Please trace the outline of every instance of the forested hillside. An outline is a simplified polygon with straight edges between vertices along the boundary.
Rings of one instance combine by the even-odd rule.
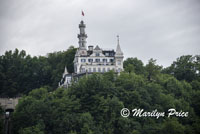
[[[17,48],[14,52],[10,51],[1,56],[0,60],[1,78],[0,83],[1,95],[13,96],[18,95],[23,95],[12,116],[13,132],[17,134],[200,134],[200,87],[200,56],[190,56],[192,55],[181,56],[168,67],[164,68],[156,64],[156,60],[150,59],[148,64],[144,65],[142,61],[136,58],[129,58],[124,61],[124,71],[119,75],[111,71],[103,74],[96,73],[92,75],[88,75],[81,78],[78,82],[74,82],[68,89],[57,89],[57,84],[61,77],[65,64],[69,71],[73,73],[73,60],[76,48],[70,47],[67,51],[51,53],[44,57],[33,57],[26,55],[25,51],[18,52]],[[188,117],[180,117],[172,116],[168,118],[167,116],[158,118],[152,117],[134,117],[132,112],[128,118],[121,116],[120,112],[122,108],[127,108],[131,110],[135,108],[143,109],[146,111],[152,111],[156,109],[161,112],[168,112],[168,109],[173,108],[179,111],[189,112]]]
[[[10,51],[6,51],[4,55],[0,56],[0,95],[4,97],[11,97],[20,96],[24,94],[26,94],[33,89],[38,88],[42,86],[48,86],[52,88],[49,90],[55,89],[57,88],[59,80],[61,79],[62,74],[64,71],[64,67],[67,66],[69,72],[73,72],[73,63],[74,57],[76,50],[74,47],[70,47],[67,51],[60,52],[48,53],[47,56],[31,57],[32,56],[26,54],[25,50],[20,51],[16,48],[14,52]]]

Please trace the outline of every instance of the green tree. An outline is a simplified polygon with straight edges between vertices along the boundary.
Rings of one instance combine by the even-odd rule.
[[[184,134],[185,128],[184,126],[177,121],[177,119],[173,118],[174,119],[170,119],[166,121],[165,122],[163,125],[161,132],[161,133],[166,134]]]
[[[164,70],[163,72],[171,74],[179,80],[185,80],[189,82],[190,82],[196,79],[199,79],[200,64],[200,60],[198,59],[200,59],[198,55],[193,57],[192,55],[184,55],[186,56],[182,56],[178,58],[177,59],[177,60],[173,62],[173,64],[169,67],[165,69]]]
[[[145,71],[144,66],[142,61],[136,58],[128,58],[124,61],[123,65],[125,69],[125,71],[130,72],[128,73],[133,72],[137,74],[145,74]]]
[[[157,75],[159,74],[162,68],[161,66],[156,65],[156,60],[152,59],[150,59],[148,63],[145,67],[145,69],[147,72],[147,77],[149,81],[155,80]]]
[[[39,123],[38,125],[37,123],[37,125],[25,128],[19,130],[19,134],[44,134],[44,124]]]
[[[67,51],[50,53],[46,56],[31,57],[30,55],[26,55],[26,53],[24,50],[20,51],[16,48],[13,53],[13,51],[6,51],[4,55],[0,56],[0,92],[1,96],[11,97],[18,96],[25,94],[28,94],[32,89],[39,88],[42,86],[49,86],[55,89],[58,85],[58,83],[60,80],[65,66],[67,66],[69,73],[73,72],[73,61],[76,50],[77,49],[71,46]]]
[[[3,119],[4,115],[4,111],[0,105],[0,134],[1,134],[5,133],[3,132],[4,128],[3,129],[4,123],[4,117]]]

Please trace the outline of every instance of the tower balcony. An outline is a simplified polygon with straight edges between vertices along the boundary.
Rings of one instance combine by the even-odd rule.
[[[87,38],[88,37],[87,34],[78,34],[77,36],[78,38],[83,37]]]

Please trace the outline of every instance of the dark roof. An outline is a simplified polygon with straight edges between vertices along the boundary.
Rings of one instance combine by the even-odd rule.
[[[88,56],[92,54],[94,52],[89,50],[87,52]]]
[[[107,57],[111,57],[115,55],[115,51],[113,50],[103,50],[102,53]],[[93,54],[93,51],[88,50],[87,53],[88,55],[86,56],[91,56],[89,55]],[[83,57],[85,57],[84,55]],[[106,55],[106,53],[107,53],[107,54]]]
[[[113,50],[103,50],[103,52],[102,53],[106,56],[111,57],[115,55],[115,51]],[[108,55],[105,54],[108,53]]]

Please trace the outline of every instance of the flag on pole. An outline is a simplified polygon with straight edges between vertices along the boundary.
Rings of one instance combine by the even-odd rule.
[[[84,12],[82,10],[82,16],[84,16]]]

